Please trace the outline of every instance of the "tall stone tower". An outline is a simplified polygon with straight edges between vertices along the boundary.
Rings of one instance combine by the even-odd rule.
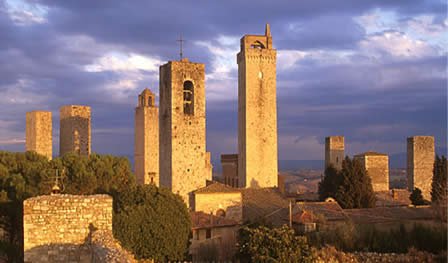
[[[26,113],[26,151],[33,151],[37,153],[45,156],[51,160],[52,158],[52,113],[47,111],[33,111]]]
[[[180,61],[171,61],[160,67],[160,112],[159,116],[160,156],[160,185],[167,187],[184,198],[186,204],[190,206],[193,198],[189,198],[194,190],[206,186],[206,180],[211,180],[210,154],[206,153],[205,78],[205,65],[200,63],[192,63],[185,58]]]
[[[331,136],[325,138],[325,168],[326,168],[331,165],[335,168],[339,170],[342,168],[342,161],[344,160],[345,150],[344,137],[342,136]]]
[[[141,184],[147,184],[152,183],[159,186],[159,125],[158,107],[155,106],[155,96],[149,89],[145,89],[138,97],[138,105],[135,109],[135,145],[134,149],[135,171],[137,182]]]
[[[375,192],[385,191],[389,191],[389,158],[387,154],[380,153],[376,152],[367,152],[353,156],[355,160],[359,160],[362,164],[367,173],[371,180],[372,187]]]
[[[241,187],[277,187],[278,181],[277,115],[276,98],[276,51],[273,47],[269,25],[266,25],[265,35],[245,35],[241,40],[241,51],[237,54],[238,72],[238,175],[241,179],[239,183]]]
[[[435,151],[434,136],[414,136],[407,138],[407,175],[408,189],[412,192],[415,188],[419,188],[422,192],[423,197],[427,200],[431,200],[431,193],[430,195],[433,173],[433,167],[435,159]]]
[[[61,156],[69,152],[74,152],[83,155],[89,155],[91,151],[91,111],[89,106],[70,105],[60,107],[60,156]]]

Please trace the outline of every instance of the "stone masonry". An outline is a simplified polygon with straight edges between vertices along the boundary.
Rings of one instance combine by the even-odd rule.
[[[89,106],[70,105],[60,107],[60,150],[59,155],[61,156],[69,152],[77,153],[83,155],[89,155],[91,151],[91,111]]]
[[[278,171],[277,121],[276,88],[276,51],[273,47],[269,25],[266,25],[265,35],[245,35],[241,40],[241,51],[237,54],[238,72],[238,173],[241,180],[239,181],[240,187],[277,187]]]
[[[137,182],[141,184],[147,184],[152,183],[159,186],[159,109],[155,105],[155,94],[148,89],[145,89],[138,97],[138,105],[135,109],[135,144],[134,149],[135,171]]]
[[[355,155],[353,158],[360,161],[367,172],[367,174],[371,179],[372,187],[375,192],[384,191],[389,191],[389,158],[387,154],[378,153],[374,152],[366,152],[366,153]]]
[[[325,168],[329,167],[331,164],[335,168],[339,170],[342,168],[342,162],[344,159],[345,152],[344,137],[342,136],[331,136],[325,138]]]
[[[51,160],[52,158],[52,113],[47,111],[33,111],[26,113],[26,151],[33,151],[37,153],[45,156]]]
[[[24,228],[24,252],[25,262],[90,262],[91,256],[91,252],[85,245],[91,237],[93,232],[97,230],[112,231],[112,198],[107,195],[78,196],[74,195],[48,195],[26,199],[23,204],[24,212],[23,220]]]
[[[433,173],[433,167],[435,159],[435,151],[434,136],[415,136],[407,138],[407,177],[408,187],[409,191],[413,191],[415,188],[419,188],[422,192],[424,199],[431,200],[431,188]]]
[[[225,184],[234,187],[239,187],[238,168],[238,155],[236,154],[222,154],[221,156],[222,174],[224,181]]]
[[[160,142],[159,149],[160,185],[171,189],[173,193],[178,193],[188,205],[192,205],[190,199],[192,191],[205,186],[207,180],[211,180],[211,174],[210,156],[206,151],[205,73],[205,65],[200,63],[192,63],[185,58],[180,61],[171,61],[160,67],[160,99],[159,130]]]

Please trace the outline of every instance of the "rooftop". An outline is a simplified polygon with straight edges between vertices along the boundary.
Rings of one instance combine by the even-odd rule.
[[[221,227],[232,226],[239,225],[237,224],[239,223],[234,220],[210,214],[207,214],[203,212],[190,212],[191,219],[192,223],[192,229],[201,229],[206,228]]]

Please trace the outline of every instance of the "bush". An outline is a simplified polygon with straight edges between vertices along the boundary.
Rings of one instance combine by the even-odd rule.
[[[419,188],[415,188],[412,192],[409,198],[411,200],[412,204],[417,206],[418,205],[423,205],[427,204],[424,199],[421,190]]]
[[[243,262],[251,261],[252,262],[312,262],[315,258],[309,245],[308,245],[306,237],[295,235],[294,230],[286,226],[283,226],[279,228],[271,228],[260,226],[256,228],[245,227],[240,231],[239,244],[239,259]]]
[[[115,193],[114,198],[114,219],[113,226],[114,236],[139,259],[153,259],[157,262],[178,261],[183,260],[187,252],[191,228],[191,222],[189,213],[187,208],[181,197],[164,188],[158,188],[152,185],[139,185],[122,192]]]

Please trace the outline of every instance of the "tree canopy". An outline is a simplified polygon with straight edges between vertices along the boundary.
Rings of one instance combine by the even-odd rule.
[[[434,203],[442,203],[446,204],[447,200],[447,160],[445,156],[440,157],[437,155],[434,163],[433,174],[431,194],[431,201]]]
[[[158,188],[153,185],[137,185],[127,190],[116,194],[114,200],[114,234],[121,242],[123,246],[131,251],[140,259],[144,258],[153,259],[157,262],[180,261],[184,259],[187,251],[191,225],[190,216],[188,210],[181,197],[164,188]]]
[[[366,171],[360,162],[346,157],[342,163],[342,169],[339,171],[331,166],[327,168],[323,179],[319,184],[319,188],[318,190],[320,199],[323,200],[328,197],[332,197],[344,208],[365,208],[374,207],[375,203],[375,196],[371,182],[371,180]]]

